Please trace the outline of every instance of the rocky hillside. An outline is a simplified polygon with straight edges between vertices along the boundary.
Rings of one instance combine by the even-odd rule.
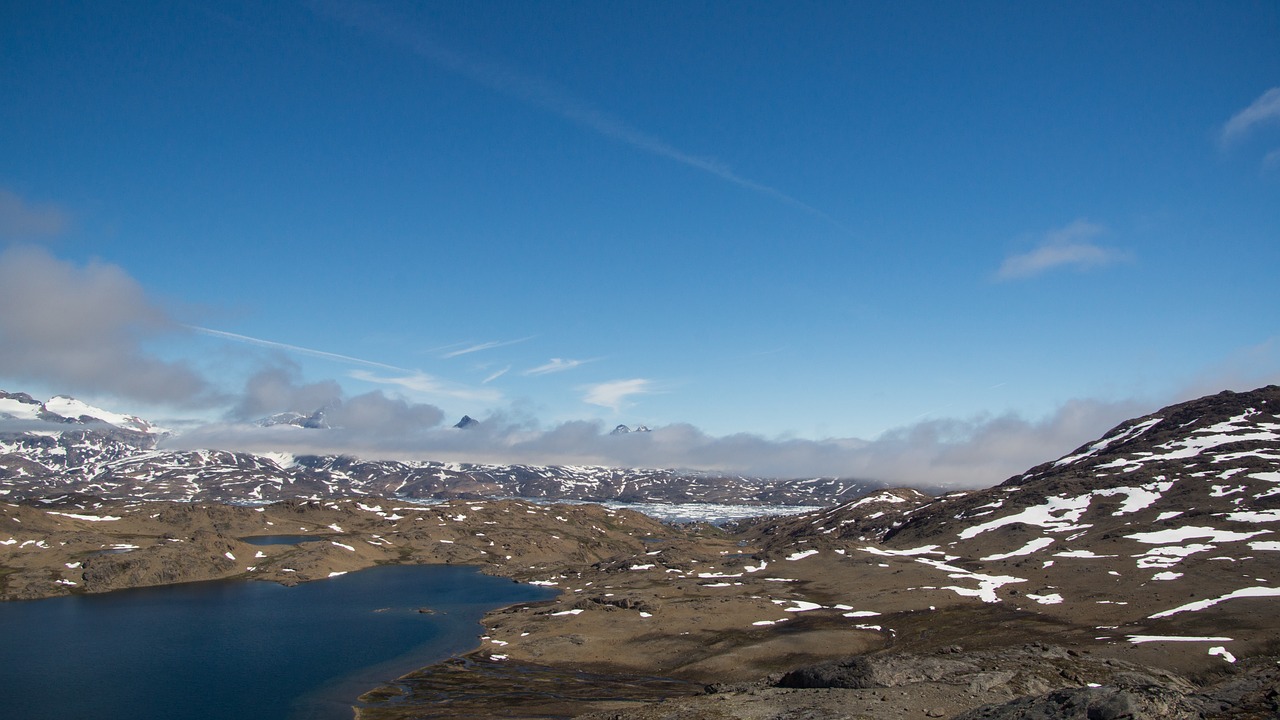
[[[1096,637],[1142,645],[1142,636],[1230,634],[1256,651],[1280,640],[1270,616],[1280,594],[1280,427],[1280,386],[1244,393],[1225,393],[1169,407],[1127,422],[1063,458],[1040,465],[991,489],[928,498],[912,491],[880,491],[838,507],[744,526],[740,532],[760,544],[770,557],[838,558],[853,575],[897,574],[921,601],[899,603],[913,607],[947,593],[1031,612],[1073,624],[1092,625]],[[1236,629],[1229,633],[1197,633],[1203,625],[1221,629],[1226,617]],[[1204,653],[1228,640],[1205,643]]]

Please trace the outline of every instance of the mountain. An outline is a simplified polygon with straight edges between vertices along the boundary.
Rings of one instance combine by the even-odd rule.
[[[278,413],[262,419],[256,423],[261,427],[269,427],[281,425],[289,425],[309,429],[329,429],[326,417],[325,410],[322,408],[310,414],[304,414],[292,411]]]
[[[904,610],[937,603],[937,595],[970,597],[994,608],[1027,613],[1085,636],[1131,646],[1134,655],[1176,652],[1166,637],[1183,640],[1177,652],[1212,652],[1231,639],[1257,650],[1280,646],[1280,624],[1272,622],[1280,581],[1280,387],[1270,386],[1250,392],[1227,392],[1171,406],[1121,424],[1097,440],[988,489],[928,497],[912,490],[880,490],[854,501],[804,514],[743,523],[738,529],[748,541],[761,544],[766,559],[843,556],[859,562],[858,582],[873,586],[896,574],[891,587],[916,590],[896,603]]]
[[[136,416],[124,415],[101,409],[67,396],[55,396],[43,404],[25,393],[10,393],[0,390],[0,419],[23,420],[37,420],[52,423],[87,425],[98,423],[110,425],[117,429],[157,436],[166,434],[170,431],[158,427]]]
[[[624,424],[619,424],[609,433],[612,435],[623,435],[633,433],[646,433],[651,432],[651,429],[643,425],[638,426],[633,429]]]
[[[461,497],[515,497],[556,500],[792,505],[823,505],[856,497],[880,485],[855,479],[827,478],[777,480],[664,469],[623,469],[589,466],[535,466],[357,459],[345,456],[296,456],[286,453],[256,454],[218,450],[165,450],[157,446],[160,433],[130,428],[152,427],[142,420],[95,409],[66,397],[53,405],[59,409],[86,408],[95,415],[88,420],[65,418],[25,394],[0,396],[0,412],[19,422],[13,427],[0,426],[0,496],[11,500],[67,495],[92,495],[108,499],[136,499],[235,503],[365,496],[434,499]],[[308,428],[325,428],[323,410],[310,415],[284,413],[261,420],[260,425],[291,425]]]
[[[479,424],[479,422],[468,415],[464,415],[453,427],[459,429],[464,429],[472,427]]]

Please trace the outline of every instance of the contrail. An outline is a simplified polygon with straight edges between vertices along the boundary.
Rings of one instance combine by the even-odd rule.
[[[701,171],[725,181],[785,203],[849,232],[841,223],[826,213],[775,188],[743,177],[716,160],[692,155],[601,110],[544,80],[495,63],[467,57],[439,43],[425,34],[396,21],[377,6],[342,0],[313,0],[310,4],[319,12],[346,24],[394,43],[436,64],[498,92],[544,110],[600,135]]]
[[[187,325],[189,329],[199,333],[243,343],[287,351],[310,356],[347,363],[374,367],[408,373],[416,371],[387,364],[324,351],[307,348],[228,332],[201,327]]]
[[[449,359],[463,355],[486,350],[507,346],[524,342],[533,338],[534,336],[527,337],[506,341],[493,341],[476,344],[465,347],[442,354],[440,357],[444,359]]]

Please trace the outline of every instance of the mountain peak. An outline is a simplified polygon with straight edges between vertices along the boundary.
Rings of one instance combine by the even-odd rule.
[[[262,427],[270,427],[280,425],[290,425],[307,429],[329,429],[325,414],[325,410],[322,408],[308,415],[294,411],[281,412],[259,420],[257,424]]]
[[[634,433],[644,433],[651,432],[650,428],[644,425],[640,425],[633,429],[624,424],[618,424],[610,433],[610,435],[620,435]]]
[[[478,425],[479,421],[472,418],[468,415],[464,415],[453,427],[459,429],[466,429]]]

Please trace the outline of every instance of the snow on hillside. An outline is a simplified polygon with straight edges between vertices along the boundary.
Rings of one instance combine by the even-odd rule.
[[[125,429],[152,434],[160,434],[168,431],[156,427],[136,416],[120,414],[99,408],[67,396],[55,396],[43,404],[48,411],[67,418],[74,418],[89,417]]]

